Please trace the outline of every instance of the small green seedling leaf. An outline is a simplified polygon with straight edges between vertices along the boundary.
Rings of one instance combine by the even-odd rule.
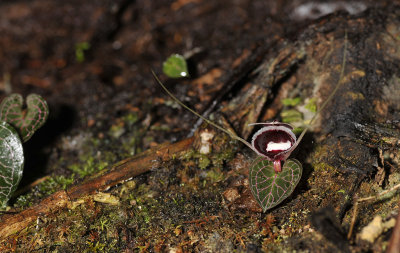
[[[178,54],[174,54],[169,57],[163,64],[163,71],[168,77],[173,78],[180,78],[189,76],[187,65],[185,58],[181,55]]]
[[[302,113],[296,110],[292,109],[284,111],[281,113],[282,121],[282,122],[286,123],[290,123],[302,121],[303,120],[303,116]]]
[[[8,201],[16,189],[22,177],[24,163],[24,159],[22,143],[16,130],[6,122],[0,122],[0,148],[1,152],[0,159],[0,207],[5,207]]]
[[[249,179],[250,177],[250,187],[253,195],[262,208],[264,212],[274,207],[279,204],[291,194],[297,185],[302,175],[302,166],[300,162],[295,159],[286,160],[284,164],[281,172],[277,173],[274,170],[273,162],[263,159],[257,159],[250,168]]]
[[[309,110],[311,112],[316,113],[317,111],[316,99],[314,98],[312,98],[312,100],[311,98],[305,106],[305,108]]]
[[[30,139],[34,132],[38,129],[44,124],[47,119],[49,111],[48,106],[45,100],[40,96],[36,94],[29,94],[26,100],[27,106],[26,110],[23,110],[23,99],[21,95],[17,94],[11,94],[2,101],[0,105],[0,120],[8,123],[11,125],[19,132],[21,139],[25,142]]]
[[[286,106],[294,106],[298,105],[301,101],[301,97],[297,97],[295,98],[286,98],[282,99],[282,104]]]
[[[76,61],[80,63],[84,62],[85,58],[85,53],[83,52],[89,49],[90,49],[90,44],[87,42],[80,42],[82,43],[77,43],[75,46],[75,53]]]

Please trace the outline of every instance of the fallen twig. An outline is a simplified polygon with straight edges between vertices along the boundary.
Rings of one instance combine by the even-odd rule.
[[[378,194],[374,196],[372,196],[356,199],[354,206],[353,212],[353,216],[351,222],[351,223],[347,237],[349,239],[351,238],[354,226],[358,212],[358,204],[362,202],[373,200],[375,200],[384,195],[388,193],[396,190],[400,188],[400,184],[398,184],[387,190],[383,191]],[[396,225],[397,227],[397,223],[396,221]],[[399,232],[400,234],[400,231]]]
[[[36,205],[16,214],[5,214],[0,217],[0,238],[4,238],[25,228],[35,221],[38,217],[48,215],[68,206],[72,206],[72,202],[84,197],[91,195],[99,191],[104,191],[117,184],[139,175],[159,166],[160,161],[169,156],[185,150],[189,148],[193,142],[193,138],[189,138],[177,143],[160,145],[154,148],[132,157],[124,160],[116,164],[106,173],[79,185],[76,185],[66,190],[62,190],[55,193],[46,198]]]
[[[386,253],[396,253],[400,252],[400,211],[399,214],[397,216],[395,226],[393,229],[389,243]],[[399,205],[400,207],[400,202]]]

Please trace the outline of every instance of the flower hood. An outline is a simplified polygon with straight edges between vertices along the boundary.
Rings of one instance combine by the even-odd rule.
[[[251,143],[254,151],[259,155],[266,158],[270,161],[283,161],[287,159],[295,146],[296,141],[296,137],[292,130],[294,128],[288,124],[275,121],[274,122],[260,123],[256,123],[264,126],[253,135]]]

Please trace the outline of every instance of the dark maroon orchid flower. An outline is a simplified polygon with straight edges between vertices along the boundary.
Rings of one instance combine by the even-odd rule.
[[[263,125],[264,127],[259,130],[253,135],[251,144],[254,151],[259,155],[274,163],[274,168],[275,172],[281,172],[281,162],[286,160],[294,149],[296,145],[296,136],[292,131],[293,127],[288,124],[283,123],[275,121],[274,122],[260,123],[249,124],[252,125]]]

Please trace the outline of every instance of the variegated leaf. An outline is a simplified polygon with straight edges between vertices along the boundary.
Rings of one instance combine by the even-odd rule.
[[[249,177],[250,179],[250,187],[253,195],[262,208],[264,212],[274,207],[279,204],[285,199],[290,196],[300,180],[302,173],[302,166],[300,162],[295,159],[286,160],[284,164],[281,172],[277,173],[274,170],[273,162],[260,158],[254,162],[250,169]]]
[[[38,129],[44,124],[47,119],[49,112],[47,104],[45,100],[40,96],[36,94],[29,94],[26,100],[27,105],[26,112],[23,108],[23,99],[21,95],[17,94],[11,94],[2,101],[0,105],[0,120],[4,121],[8,123],[14,127],[19,133],[23,141],[25,142],[30,139],[34,132]]]
[[[24,160],[23,149],[21,141],[16,130],[6,122],[0,122],[0,207],[4,207],[7,203],[16,189],[22,177],[23,172]]]

